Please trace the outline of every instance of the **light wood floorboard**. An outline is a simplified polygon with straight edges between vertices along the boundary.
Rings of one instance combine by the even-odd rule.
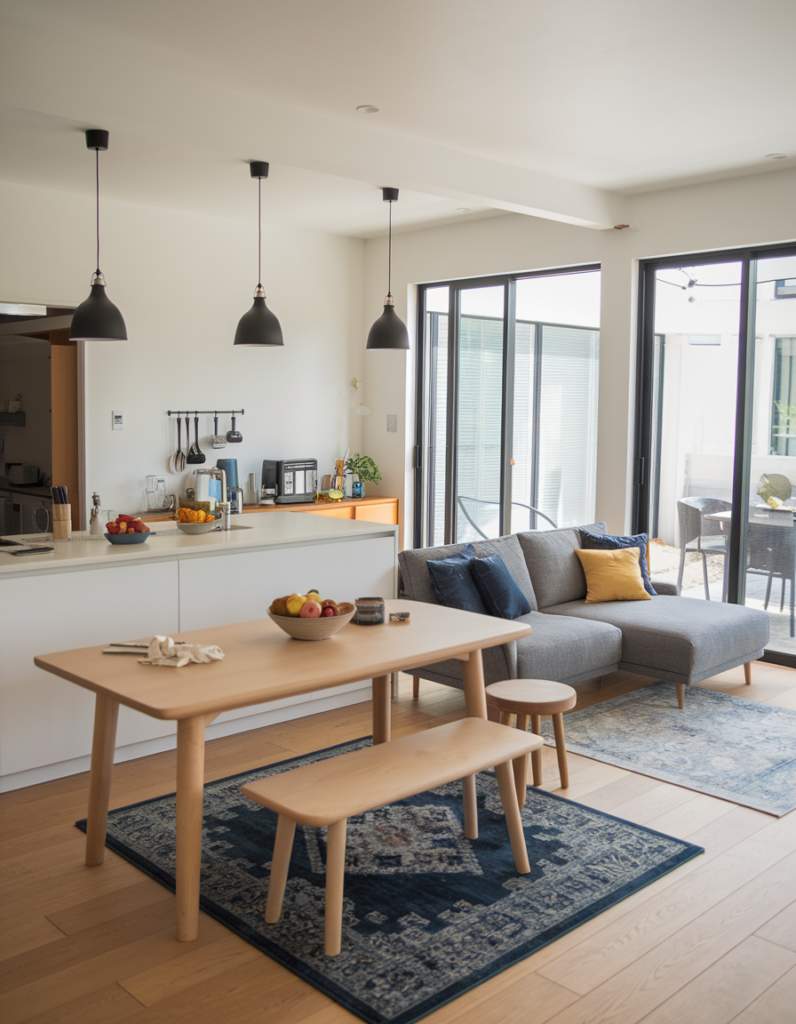
[[[570,753],[570,787],[563,796],[705,846],[702,855],[431,1015],[432,1024],[669,1024],[782,1024],[796,1017],[796,813],[780,819]],[[354,1016],[203,914],[198,939],[191,944],[175,941],[173,895],[109,851],[100,869],[83,865],[84,837],[73,824],[86,813],[87,776],[83,774],[0,796],[0,921],[0,1018],[4,1024],[202,1024],[354,1024]],[[370,734],[370,705],[364,704],[209,742],[205,778],[218,778]],[[401,676],[393,708],[393,730],[399,736],[464,716],[462,693],[422,680],[419,700],[412,699],[411,676]],[[166,752],[115,767],[110,806],[121,806],[174,790],[175,752]],[[796,671],[756,663],[751,687],[745,686],[741,667],[699,684],[748,699],[796,709]],[[651,680],[619,672],[579,687],[579,708],[649,684]],[[554,749],[543,748],[543,789],[561,792]]]

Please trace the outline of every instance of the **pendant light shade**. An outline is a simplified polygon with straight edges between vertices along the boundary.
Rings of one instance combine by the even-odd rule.
[[[407,327],[395,312],[393,298],[391,294],[391,206],[398,198],[399,190],[395,188],[382,188],[383,201],[390,204],[388,247],[388,292],[385,300],[383,313],[372,326],[369,332],[366,346],[367,350],[380,349],[401,349],[406,350],[410,349]]]
[[[90,296],[74,311],[70,331],[70,340],[103,341],[127,341],[127,333],[124,319],[120,311],[107,297],[105,280],[99,268],[100,235],[99,230],[99,152],[108,150],[109,132],[102,130],[88,130],[85,134],[87,148],[95,150],[96,158],[96,232],[97,268],[92,278]]]
[[[250,177],[258,179],[258,283],[254,293],[253,307],[239,320],[234,341],[234,345],[251,346],[280,346],[284,345],[281,327],[277,318],[266,306],[264,289],[261,283],[261,185],[262,179],[268,176],[269,166],[267,162],[255,161],[250,163]]]

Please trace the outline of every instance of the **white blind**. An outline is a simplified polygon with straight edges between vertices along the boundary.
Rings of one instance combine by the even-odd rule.
[[[542,330],[540,431],[539,444],[539,492],[538,507],[562,527],[587,523],[593,520],[595,503],[599,342],[599,331],[545,325]]]

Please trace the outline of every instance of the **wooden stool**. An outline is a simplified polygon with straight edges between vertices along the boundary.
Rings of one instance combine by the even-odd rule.
[[[341,938],[347,818],[380,807],[460,779],[464,782],[465,833],[469,839],[477,839],[475,773],[494,765],[517,871],[526,874],[530,869],[513,778],[508,762],[542,746],[542,738],[478,718],[471,717],[284,772],[241,787],[245,795],[279,814],[265,918],[268,924],[280,920],[296,824],[328,827],[326,877],[325,954],[332,957],[340,952]]]
[[[516,726],[518,730],[527,731],[530,718],[531,733],[540,735],[540,717],[551,714],[562,789],[568,788],[568,773],[562,713],[575,707],[577,700],[576,691],[569,685],[547,680],[531,679],[516,679],[497,682],[486,686],[487,702],[501,711],[501,723],[509,724],[512,714],[516,715]],[[513,762],[515,781],[520,809],[525,805],[527,778],[527,753]],[[532,752],[533,784],[539,787],[542,783],[541,748]]]

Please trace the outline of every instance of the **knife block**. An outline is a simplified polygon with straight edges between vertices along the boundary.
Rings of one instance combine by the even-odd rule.
[[[53,515],[53,540],[71,540],[72,531],[71,518],[71,504],[53,504],[52,517]]]

